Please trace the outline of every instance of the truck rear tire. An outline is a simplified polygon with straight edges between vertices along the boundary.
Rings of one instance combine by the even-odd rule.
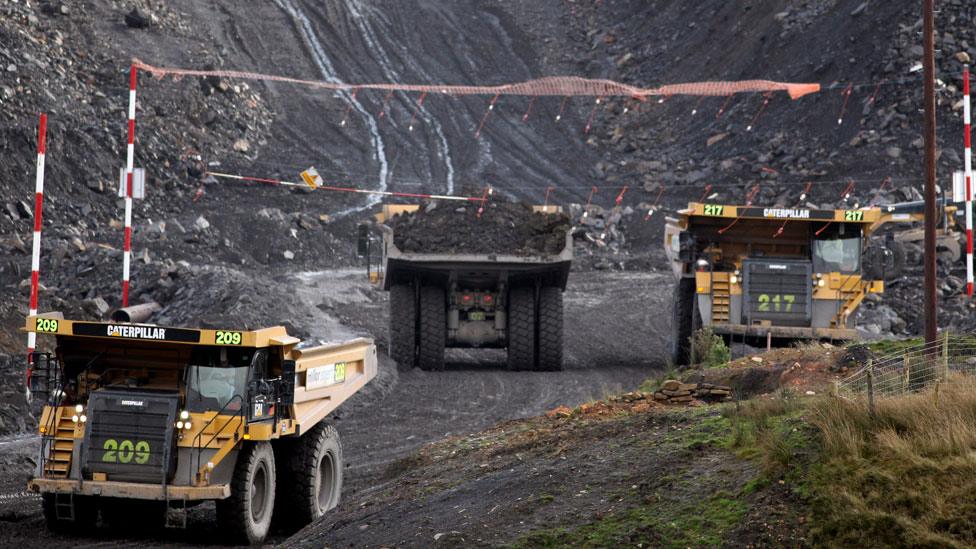
[[[419,330],[419,347],[418,360],[420,368],[426,370],[443,370],[446,343],[447,321],[446,300],[444,288],[437,286],[425,286],[420,289]]]
[[[398,284],[391,287],[389,310],[389,332],[390,336],[389,347],[390,356],[397,364],[399,370],[406,371],[413,369],[416,365],[417,321],[417,311],[415,290],[413,284]]]
[[[45,492],[42,496],[42,510],[48,530],[55,533],[82,533],[95,529],[97,521],[97,510],[95,498],[91,496],[82,496],[76,495],[68,502],[69,494],[61,494],[62,500],[60,505],[62,518],[59,519],[57,494]],[[74,519],[70,520],[65,516],[69,514],[73,515]]]
[[[278,486],[278,504],[279,516],[276,522],[292,531],[296,530],[316,520],[339,503],[343,482],[343,463],[341,442],[336,428],[322,421],[284,450],[279,479],[285,482]]]
[[[508,305],[508,369],[513,370],[520,370],[535,369],[535,342],[536,322],[534,289],[530,287],[516,287],[509,290]]]
[[[563,294],[559,287],[551,286],[541,287],[539,298],[538,319],[538,369],[544,371],[554,371],[563,369]]]
[[[274,509],[275,497],[275,462],[272,448],[269,442],[260,442],[247,445],[239,452],[232,480],[230,497],[216,502],[218,525],[236,543],[249,545],[261,543],[265,538],[270,527]]]
[[[688,365],[690,357],[690,339],[694,333],[693,320],[695,292],[695,279],[679,279],[675,284],[672,302],[671,337],[671,361],[674,366]]]

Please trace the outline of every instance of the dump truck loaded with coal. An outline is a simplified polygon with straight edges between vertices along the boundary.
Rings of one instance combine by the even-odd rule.
[[[34,353],[30,384],[40,417],[39,426],[42,441],[37,468],[28,488],[42,494],[44,515],[50,528],[57,530],[84,529],[95,525],[100,510],[103,518],[138,507],[141,500],[172,525],[185,525],[186,507],[205,501],[216,500],[218,521],[229,542],[258,543],[265,538],[273,517],[284,526],[298,527],[314,520],[339,502],[343,476],[342,449],[336,429],[324,420],[345,400],[376,375],[375,348],[371,340],[359,339],[340,344],[305,348],[281,326],[257,330],[184,329],[140,324],[85,322],[64,319],[60,312],[28,317],[26,330],[56,336],[54,353]]]
[[[569,274],[573,248],[567,224],[557,229],[558,253],[483,253],[407,252],[397,247],[395,230],[388,223],[394,216],[418,212],[419,205],[385,205],[377,218],[381,234],[382,258],[370,275],[372,280],[390,293],[390,354],[401,368],[443,369],[445,362],[445,347],[507,348],[509,370],[561,370],[563,363],[563,294]],[[533,209],[527,206],[529,215],[562,215],[556,206],[538,206]],[[458,231],[477,230],[475,225],[453,227]],[[362,248],[370,241],[367,234],[361,234]]]

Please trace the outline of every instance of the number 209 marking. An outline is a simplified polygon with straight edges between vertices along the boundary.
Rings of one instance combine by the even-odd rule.
[[[242,332],[222,331],[219,330],[215,332],[215,344],[220,345],[240,345],[242,342]]]
[[[39,332],[50,333],[54,333],[58,331],[58,326],[59,324],[57,319],[41,318],[36,318],[36,331]]]
[[[138,464],[144,464],[149,460],[150,454],[150,447],[147,441],[137,441],[134,445],[131,440],[123,440],[119,442],[114,439],[106,439],[103,444],[104,453],[102,457],[102,461],[108,463],[129,463],[133,461]]]

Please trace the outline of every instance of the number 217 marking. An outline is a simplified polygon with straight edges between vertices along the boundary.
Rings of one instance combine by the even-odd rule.
[[[791,312],[795,299],[795,295],[785,294],[774,294],[771,296],[768,294],[760,294],[758,297],[758,312],[767,312],[771,311],[771,303],[773,308],[774,312]],[[781,307],[785,302],[785,310]]]

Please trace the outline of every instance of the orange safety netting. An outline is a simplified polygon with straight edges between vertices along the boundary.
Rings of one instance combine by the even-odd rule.
[[[386,83],[354,84],[309,80],[241,71],[204,70],[156,67],[134,58],[133,66],[158,78],[169,76],[180,77],[186,76],[215,77],[282,82],[291,83],[338,91],[374,90],[412,92],[451,95],[484,95],[557,96],[630,97],[643,100],[650,96],[672,96],[679,95],[702,96],[729,96],[740,93],[748,93],[786,91],[793,100],[820,91],[820,85],[813,83],[786,83],[762,80],[701,82],[666,85],[655,88],[642,88],[604,79],[590,79],[572,76],[547,77],[522,82],[491,86],[437,85],[413,85]]]

